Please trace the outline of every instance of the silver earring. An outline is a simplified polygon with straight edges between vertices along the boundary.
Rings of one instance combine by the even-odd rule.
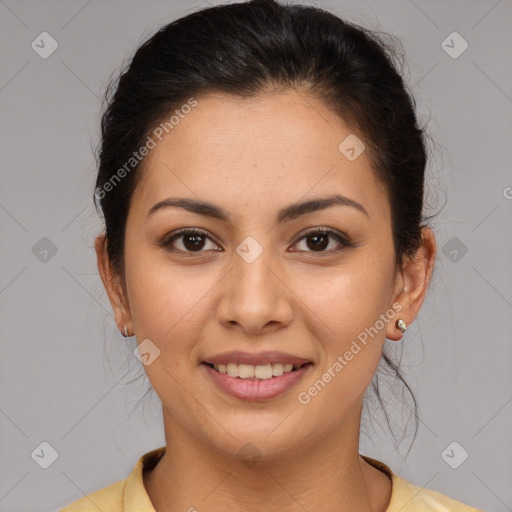
[[[402,334],[403,333],[406,331],[407,327],[406,323],[401,319],[398,319],[396,323],[396,327],[401,330]]]
[[[125,337],[129,337],[128,334],[127,330],[127,326],[125,324],[124,326],[124,335]]]

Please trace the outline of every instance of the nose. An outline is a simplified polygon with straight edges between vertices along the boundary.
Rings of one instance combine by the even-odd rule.
[[[287,284],[284,272],[272,253],[268,250],[263,250],[259,256],[253,261],[234,253],[231,269],[220,284],[223,288],[219,306],[217,311],[218,319],[222,326],[229,329],[238,329],[251,334],[259,334],[267,332],[273,332],[290,324],[293,317],[293,292]]]

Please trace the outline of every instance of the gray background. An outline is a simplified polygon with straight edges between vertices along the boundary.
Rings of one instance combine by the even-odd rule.
[[[141,365],[133,355],[134,338],[127,343],[119,335],[96,268],[93,240],[103,226],[92,205],[95,171],[92,149],[97,144],[102,93],[111,75],[145,37],[165,23],[208,4],[204,1],[52,1],[0,0],[1,67],[0,72],[0,221],[2,246],[0,268],[1,347],[0,372],[0,511],[51,511],[104,486],[126,477],[141,454],[165,443],[158,402],[151,394],[143,407],[139,402],[148,387]],[[428,202],[436,209],[448,202],[434,222],[439,250],[435,275],[423,309],[404,337],[406,370],[420,405],[420,430],[409,456],[404,462],[376,420],[362,440],[361,452],[385,461],[404,478],[488,511],[512,511],[512,371],[512,231],[510,222],[512,211],[512,59],[512,1],[333,0],[316,3],[360,24],[392,33],[401,38],[406,54],[406,78],[416,98],[421,122],[426,122],[438,145],[429,166]],[[50,57],[43,60],[30,44],[46,30],[60,45]],[[441,45],[454,30],[470,45],[458,58],[452,58]],[[40,467],[43,457],[30,456],[45,441],[59,454],[47,470]],[[460,444],[450,454],[453,465],[466,450],[470,456],[455,470],[440,455],[453,440]],[[449,45],[461,49],[460,39]]]

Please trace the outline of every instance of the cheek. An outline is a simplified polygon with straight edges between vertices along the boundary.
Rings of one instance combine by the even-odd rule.
[[[159,347],[163,361],[172,360],[175,367],[178,363],[176,356],[180,354],[180,361],[193,358],[194,354],[193,350],[199,338],[203,327],[212,313],[211,305],[207,309],[208,293],[215,285],[216,280],[204,269],[190,267],[185,270],[172,266],[143,264],[143,261],[126,260],[127,287],[133,324],[139,340],[149,339]]]
[[[382,299],[378,300],[373,293],[364,293],[360,281],[351,276],[334,280],[330,283],[340,285],[336,290],[324,291],[310,296],[315,301],[310,306],[323,321],[312,320],[314,335],[319,346],[319,363],[311,377],[304,382],[297,391],[297,400],[304,408],[304,421],[308,422],[310,418],[324,418],[322,424],[327,432],[332,424],[341,423],[360,402],[374,375],[380,361],[385,338],[385,324],[379,317],[386,309]],[[309,427],[319,429],[313,420]]]
[[[389,268],[378,262],[366,260],[358,256],[359,261],[356,265],[349,262],[345,265],[332,268],[327,278],[325,274],[315,277],[310,274],[295,283],[296,289],[300,289],[299,295],[306,306],[305,313],[310,320],[312,329],[318,330],[318,340],[329,340],[329,353],[336,349],[342,350],[361,333],[375,325],[380,316],[389,308],[389,299],[391,295],[391,275]],[[380,321],[376,326],[385,336],[385,332]]]
[[[130,300],[130,310],[138,342],[149,339],[156,349],[150,343],[149,347],[157,354],[150,364],[145,365],[144,369],[155,392],[166,407],[176,411],[185,411],[192,416],[194,404],[189,402],[187,393],[183,393],[183,386],[192,369],[197,363],[199,356],[197,349],[203,327],[211,314],[211,306],[209,313],[205,307],[209,291],[212,286],[204,273],[202,279],[198,277],[194,278],[185,272],[172,268],[163,268],[156,265],[143,265],[135,261],[131,262],[126,261],[127,289]]]
[[[334,268],[329,278],[306,279],[307,283],[302,283],[300,295],[307,307],[303,310],[306,319],[300,319],[311,324],[307,327],[319,344],[319,367],[312,378],[300,389],[306,393],[304,401],[309,400],[331,405],[342,414],[345,409],[342,404],[348,405],[359,399],[371,381],[380,360],[385,339],[386,325],[394,311],[389,311],[389,303],[392,273],[389,265],[361,256],[356,264]]]

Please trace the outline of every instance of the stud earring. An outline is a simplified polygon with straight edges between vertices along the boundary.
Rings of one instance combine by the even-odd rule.
[[[397,328],[401,330],[402,334],[403,333],[406,331],[407,327],[406,323],[401,319],[397,320],[396,324],[395,324]]]

